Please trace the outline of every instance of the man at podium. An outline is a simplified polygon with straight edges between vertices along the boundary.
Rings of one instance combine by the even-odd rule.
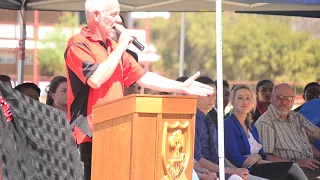
[[[68,84],[68,118],[74,130],[74,137],[80,148],[81,159],[84,163],[85,179],[89,180],[91,176],[91,165],[92,133],[93,126],[92,123],[92,106],[123,97],[124,84],[127,87],[136,82],[140,85],[154,90],[203,96],[213,95],[213,88],[195,81],[194,80],[201,74],[198,72],[183,83],[171,80],[156,74],[149,72],[145,72],[137,62],[126,51],[128,45],[134,40],[133,35],[122,27],[118,28],[122,21],[119,15],[120,9],[119,4],[117,0],[86,0],[85,7],[87,26],[82,28],[80,33],[73,36],[69,39],[65,53],[66,65]],[[121,30],[122,28],[118,43],[114,42],[111,38],[116,32],[116,27]]]

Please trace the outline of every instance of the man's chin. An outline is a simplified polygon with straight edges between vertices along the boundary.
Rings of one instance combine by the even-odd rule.
[[[277,111],[279,115],[288,115],[290,111],[279,110]]]
[[[109,38],[117,42],[118,42],[118,38],[119,38],[117,34],[116,33],[116,32],[111,31],[109,34]]]

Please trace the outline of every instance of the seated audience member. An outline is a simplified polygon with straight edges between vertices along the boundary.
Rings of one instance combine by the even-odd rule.
[[[10,87],[12,87],[11,80],[11,78],[9,76],[0,74],[0,81],[2,82]]]
[[[315,126],[302,115],[301,114],[291,110],[295,99],[295,89],[287,83],[283,83],[275,86],[272,95],[272,101],[267,110],[257,121],[255,125],[257,128],[261,141],[262,145],[267,156],[270,161],[279,162],[296,162],[303,170],[309,179],[316,179],[320,174],[320,168],[319,170],[320,162],[316,159],[320,157],[314,156],[310,139],[320,139],[320,129]]]
[[[58,76],[54,78],[53,78],[50,83],[46,88],[47,96],[46,104],[57,108],[65,112],[67,112],[67,81],[66,77],[62,76]]]
[[[234,89],[231,94],[231,103],[233,107],[233,110],[231,114],[225,121],[225,148],[226,158],[237,167],[249,168],[250,174],[269,179],[286,179],[290,175],[294,177],[294,179],[301,180],[308,180],[304,173],[297,164],[293,164],[292,162],[286,162],[270,163],[267,159],[266,155],[263,150],[262,146],[260,142],[259,137],[257,130],[251,123],[251,110],[254,106],[255,99],[252,90],[248,86],[244,85],[237,85]]]
[[[187,81],[186,80],[190,77],[186,76],[182,76],[178,78],[175,80],[181,82]]]
[[[319,109],[320,105],[320,99],[312,99],[314,100],[310,100],[304,103],[302,107],[300,108],[299,113],[306,117],[311,123],[318,127],[320,127],[320,113]],[[315,155],[316,152],[317,154],[320,150],[320,140],[315,140],[314,143],[313,143],[317,150],[313,150],[314,156],[319,157],[320,157],[320,156]]]
[[[224,80],[223,81],[223,110],[225,113],[225,108],[228,106],[230,98],[230,92],[229,85],[228,81]],[[217,106],[217,102],[216,105],[214,107],[215,111],[218,107]],[[214,81],[215,86],[217,87],[217,81]]]
[[[10,87],[12,87],[11,80],[11,78],[9,76],[5,75],[0,75],[0,81],[6,85]],[[0,94],[0,103],[3,104],[8,103],[2,98],[1,93],[1,91]],[[2,169],[0,166],[0,176],[1,178],[2,177]],[[0,160],[0,164],[2,164],[1,159]],[[0,177],[0,179],[1,180],[1,179]]]
[[[195,160],[194,161],[194,172],[196,172],[196,174],[198,177],[198,179],[203,180],[217,180],[218,178],[216,174],[217,173],[213,173],[206,169],[201,167],[199,163]]]
[[[199,180],[199,177],[193,168],[192,170],[192,180]]]
[[[232,107],[229,112],[225,115],[225,118],[229,117],[231,113],[232,109]],[[235,84],[231,87],[230,92],[234,91],[232,90],[239,84]],[[253,112],[252,113],[253,115]]]
[[[72,139],[72,133],[70,130],[70,126],[67,122],[66,114],[57,111],[53,111],[55,108],[45,105],[30,98],[21,97],[21,93],[1,83],[0,84],[0,91],[3,95],[3,99],[6,103],[0,102],[2,108],[0,107],[1,156],[0,161],[2,173],[0,171],[0,179],[5,180],[18,180],[37,179],[46,180],[53,179],[83,180],[83,166],[75,143]],[[39,169],[40,165],[43,169]]]
[[[225,80],[223,80],[223,111],[225,111],[225,109],[228,105],[229,104],[230,96],[229,83]],[[211,120],[213,120],[214,123],[216,128],[218,129],[218,125],[217,112],[218,114],[217,110],[218,106],[217,108],[217,103],[215,103],[216,105],[212,107],[212,109],[208,112],[208,116],[209,116]],[[217,81],[214,81],[214,84],[216,88],[217,86]],[[224,112],[224,118],[226,118],[226,114]]]
[[[150,94],[155,95],[171,95],[173,94],[168,92],[156,91],[152,90]]]
[[[262,80],[258,82],[256,88],[256,95],[257,99],[256,108],[254,112],[253,119],[253,125],[261,115],[266,111],[268,107],[271,102],[271,98],[272,92],[274,85],[272,81],[270,80]]]
[[[21,93],[29,97],[39,101],[40,94],[41,90],[40,89],[36,84],[29,82],[28,83],[24,83],[20,84],[13,89],[15,89],[19,91]]]
[[[218,151],[217,147],[218,137],[217,130],[212,120],[210,120],[207,114],[212,108],[215,103],[216,94],[205,97],[198,97],[197,100],[196,124],[195,127],[195,143],[194,158],[199,164],[203,168],[207,169],[212,172],[219,172],[219,167],[218,163],[219,163]],[[225,169],[226,175],[226,179],[230,180],[233,179],[248,179],[249,174],[247,169],[241,168],[234,168],[226,163],[227,167]],[[202,76],[198,78],[195,80],[197,81],[214,87],[214,82],[210,77]],[[236,176],[230,176],[234,174]]]
[[[308,83],[305,87],[303,93],[303,100],[304,98],[305,102],[307,102],[314,99],[320,99],[320,86],[318,82],[310,82],[312,83]],[[303,105],[303,104],[301,105],[295,109],[294,110],[294,111],[298,112]]]
[[[182,76],[178,78],[177,77],[176,81],[183,82],[184,82],[190,77],[186,76]],[[175,95],[185,95],[183,94],[175,93]]]
[[[199,180],[197,179],[204,180],[217,180],[218,178],[216,174],[217,173],[213,173],[206,169],[201,167],[201,166],[195,159],[194,161],[193,172],[193,176],[194,176],[192,180]],[[176,81],[182,82],[186,81],[189,77],[185,76],[183,76],[178,78],[177,77]],[[177,95],[184,95],[182,94],[174,94]]]
[[[193,177],[193,180],[199,180],[197,179],[204,180],[217,180],[218,178],[216,174],[217,173],[213,173],[206,169],[201,167],[201,166],[195,159],[194,162],[193,171],[196,177]],[[178,78],[177,77],[176,81],[182,82],[186,81],[189,77],[185,76],[183,76]],[[174,94],[177,95],[185,95],[183,94]]]
[[[141,92],[141,86],[137,83],[132,84],[129,88],[125,87],[124,88],[124,96],[130,95],[133,94],[140,94]]]

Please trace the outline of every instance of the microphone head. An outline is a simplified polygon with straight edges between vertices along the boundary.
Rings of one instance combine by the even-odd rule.
[[[119,24],[117,24],[114,26],[114,30],[115,29],[117,34],[119,35],[117,36],[120,36],[122,32],[126,30],[127,29],[123,26]],[[145,47],[134,37],[133,38],[132,44],[137,47],[140,51],[143,51]]]

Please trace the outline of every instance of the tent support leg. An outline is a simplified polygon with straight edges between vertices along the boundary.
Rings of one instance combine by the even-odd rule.
[[[220,176],[219,178],[220,180],[224,180],[225,179],[225,175],[224,148],[224,122],[223,97],[223,74],[222,53],[222,0],[216,0],[216,58],[217,80],[217,94],[218,125],[218,143],[219,165],[219,172]]]
[[[185,76],[184,75],[184,67],[183,69],[184,62],[185,46],[185,12],[182,12],[181,15],[181,24],[180,41],[180,55],[179,72],[179,77]]]
[[[24,79],[24,68],[25,52],[25,48],[26,30],[26,25],[24,20],[25,18],[25,10],[24,6],[22,6],[20,12],[21,10],[20,27],[20,35],[19,46],[18,53],[17,70],[17,78],[18,84],[19,84],[23,83]]]

